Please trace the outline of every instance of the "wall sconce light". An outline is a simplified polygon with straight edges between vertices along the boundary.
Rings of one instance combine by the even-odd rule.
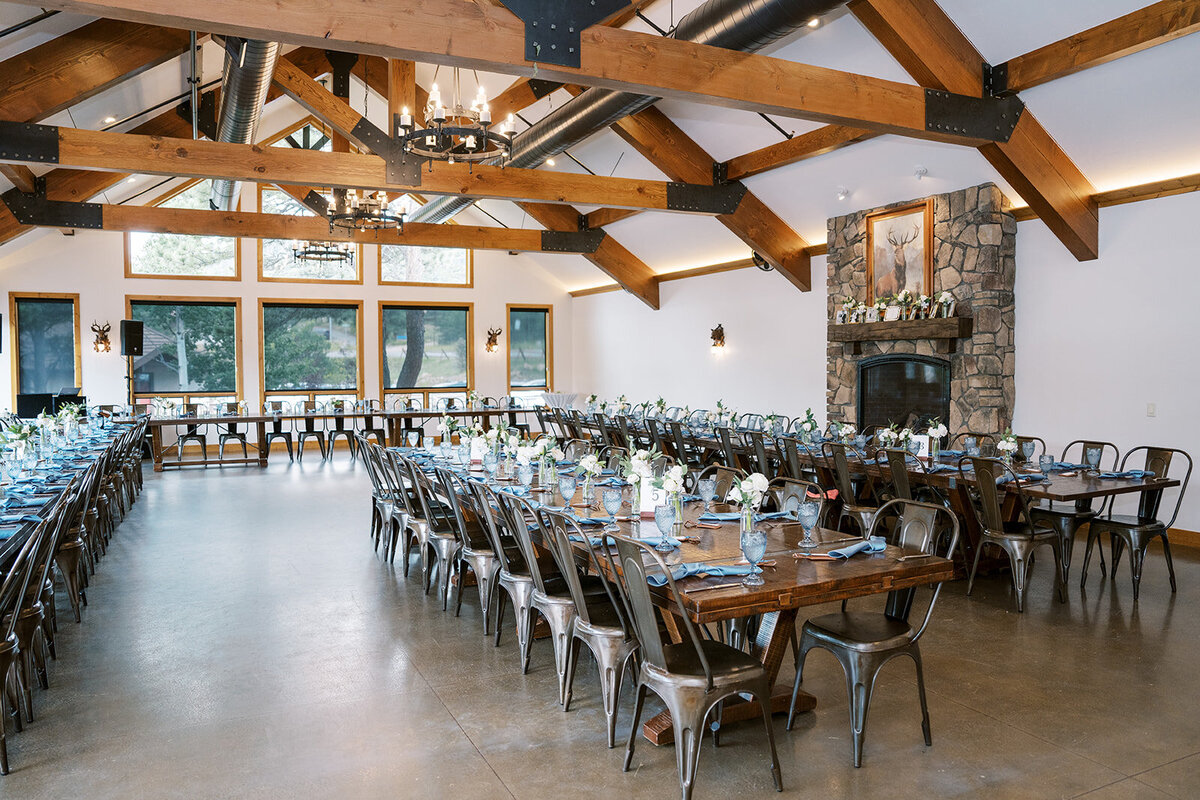
[[[111,343],[108,335],[112,325],[106,322],[102,327],[94,321],[90,328],[95,333],[95,338],[93,343],[94,351],[98,353],[105,353],[111,351]]]
[[[722,351],[725,346],[725,333],[722,324],[718,324],[715,328],[711,329],[711,348],[714,353],[718,353]]]
[[[502,328],[492,328],[487,331],[487,339],[485,345],[485,352],[490,353],[495,352],[498,347],[498,338],[502,332]]]
[[[837,199],[840,201],[845,201],[849,197],[850,193],[849,189],[843,186],[839,186],[837,192]]]

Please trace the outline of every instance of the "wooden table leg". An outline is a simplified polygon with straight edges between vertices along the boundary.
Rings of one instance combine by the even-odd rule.
[[[163,472],[163,459],[162,430],[161,426],[150,426],[151,434],[151,448],[154,472]]]
[[[787,713],[791,698],[791,686],[775,684],[785,656],[790,650],[790,642],[798,614],[798,609],[785,609],[764,616],[760,626],[758,638],[760,658],[767,671],[772,690],[771,705],[772,713]],[[673,743],[673,728],[669,712],[665,710],[643,724],[643,736],[656,746]],[[761,719],[761,712],[757,702],[735,701],[726,701],[722,714],[722,725],[743,720]],[[816,698],[801,689],[797,697],[797,711],[806,712],[815,708]]]
[[[267,446],[266,421],[260,421],[256,424],[257,438],[257,445],[259,453],[259,466],[265,468],[268,464],[269,447]]]

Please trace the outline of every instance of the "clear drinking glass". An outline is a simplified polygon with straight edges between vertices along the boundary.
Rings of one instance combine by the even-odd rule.
[[[457,457],[459,462],[464,466],[469,466],[471,459],[471,447],[469,443],[461,443],[457,449]]]
[[[613,521],[606,526],[606,529],[616,530],[618,527],[616,524],[616,517],[621,508],[623,499],[623,490],[618,487],[606,487],[603,492],[602,497],[603,506],[607,514],[613,518]]]
[[[743,555],[751,567],[751,571],[742,581],[743,586],[761,586],[764,582],[762,578],[755,570],[759,561],[765,556],[767,544],[767,537],[765,531],[751,527],[750,530],[742,530],[740,544]]]
[[[1028,442],[1023,442],[1021,448],[1026,462],[1032,462],[1035,450],[1036,450],[1036,443],[1032,441],[1026,441]]]
[[[970,457],[980,457],[981,453],[980,447],[977,445],[968,445],[965,449],[966,455]],[[974,441],[973,439],[969,439],[969,441]]]
[[[496,473],[499,461],[495,451],[489,450],[485,452],[482,460],[482,464],[488,475],[488,483],[494,483]]]
[[[819,503],[804,500],[797,509],[797,518],[804,532],[804,537],[796,546],[803,548],[811,548],[816,546],[817,542],[812,539],[812,532],[817,525],[820,509]]]
[[[1039,457],[1039,465],[1042,473],[1049,474],[1052,470],[1055,464],[1055,460],[1052,455],[1044,454]]]
[[[667,540],[671,533],[677,519],[675,508],[671,502],[655,506],[655,522],[660,534],[659,542],[655,545],[655,550],[662,552],[672,552],[674,548]]]
[[[978,442],[976,437],[972,436],[964,437],[963,444],[964,450],[968,452],[978,447]]]
[[[1088,467],[1089,474],[1098,474],[1099,470],[1099,465],[1101,457],[1102,449],[1098,447],[1088,447],[1085,452],[1085,461]]]
[[[558,483],[559,491],[562,497],[564,506],[570,506],[576,491],[577,485],[577,480],[574,474],[569,474],[560,475]]]
[[[697,486],[698,492],[704,503],[704,513],[708,513],[710,509],[710,505],[716,495],[716,480],[711,478],[706,478],[698,481]]]
[[[529,488],[532,482],[533,474],[533,466],[529,463],[518,464],[517,473],[518,481],[522,487]]]

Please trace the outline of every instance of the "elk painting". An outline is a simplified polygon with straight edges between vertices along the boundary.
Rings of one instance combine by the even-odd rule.
[[[866,216],[868,302],[893,296],[906,289],[915,297],[933,293],[932,223],[933,219],[932,199],[912,205]]]

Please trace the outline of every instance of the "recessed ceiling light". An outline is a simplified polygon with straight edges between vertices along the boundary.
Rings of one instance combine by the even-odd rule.
[[[848,188],[843,186],[839,186],[837,193],[837,199],[840,201],[845,201],[849,196],[850,192]]]
[[[127,183],[134,183],[136,182],[136,178],[134,177],[130,177],[127,181]]]
[[[551,167],[555,166],[555,162],[553,158],[548,158],[545,162],[546,165]]]
[[[820,24],[820,18],[815,17],[808,21],[807,26],[811,28],[817,28]]]
[[[108,116],[103,119],[104,124],[111,124],[117,121],[115,117],[112,116]]]

